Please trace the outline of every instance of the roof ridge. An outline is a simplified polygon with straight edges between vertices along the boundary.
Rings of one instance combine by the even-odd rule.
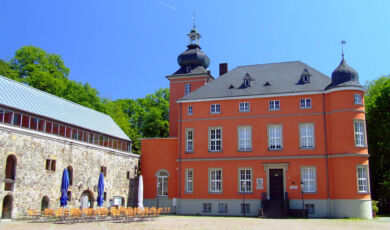
[[[0,74],[0,78],[2,78],[4,79],[20,85],[27,88],[30,88],[37,91],[48,95],[59,99],[65,101],[65,102],[73,104],[82,108],[88,109],[106,116],[110,117],[111,119],[113,118],[109,115],[93,109],[76,103],[61,97],[55,95],[44,91],[22,83],[6,77],[1,75]]]
[[[263,65],[276,64],[288,63],[295,62],[299,62],[305,64],[305,63],[299,60],[294,60],[296,61],[292,61],[276,62],[264,63],[260,64],[244,65],[237,66],[236,68],[246,67],[255,66]]]

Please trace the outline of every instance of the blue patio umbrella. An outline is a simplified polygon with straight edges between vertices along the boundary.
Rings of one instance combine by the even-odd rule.
[[[69,177],[68,170],[66,169],[64,169],[62,177],[61,188],[61,192],[60,205],[61,207],[65,207],[67,204],[68,197],[67,194],[69,186]]]
[[[101,207],[103,205],[104,197],[103,198],[104,190],[104,177],[102,172],[101,171],[99,178],[97,190],[98,190],[97,203],[98,206]]]

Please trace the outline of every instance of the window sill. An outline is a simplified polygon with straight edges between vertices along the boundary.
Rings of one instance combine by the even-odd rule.
[[[250,149],[244,150],[245,149],[240,150],[239,148],[238,152],[252,152],[253,150],[254,149]]]
[[[268,148],[268,151],[283,151],[283,148],[277,149],[272,149]]]
[[[223,194],[223,192],[222,191],[218,192],[215,192],[209,191],[208,194]]]
[[[279,109],[269,109],[269,111],[280,111],[280,107]]]
[[[303,192],[303,194],[318,194],[318,192],[316,191],[314,192]],[[302,192],[301,191],[301,193],[302,193]]]
[[[190,154],[194,154],[194,151],[185,151],[185,153]]]
[[[312,107],[300,107],[300,109],[312,109]]]
[[[237,193],[242,195],[243,194],[253,194],[253,191],[249,191],[251,192],[239,192]]]
[[[358,192],[358,194],[367,195],[372,194],[369,192]]]
[[[359,146],[355,145],[356,148],[367,148],[367,146]]]
[[[300,147],[300,150],[315,150],[315,147]]]
[[[212,153],[221,153],[222,151],[223,150],[215,151],[210,150],[207,152]]]
[[[210,112],[210,114],[221,114],[221,112]]]
[[[193,192],[187,192],[186,190],[185,194],[193,194]]]
[[[244,111],[240,111],[239,109],[239,113],[249,113],[250,111],[251,110],[246,111],[242,110]]]

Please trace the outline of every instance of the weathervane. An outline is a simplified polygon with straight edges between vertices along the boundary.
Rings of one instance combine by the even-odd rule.
[[[341,40],[340,45],[341,43],[342,53],[342,59],[344,59],[344,54],[343,47],[346,43],[346,41],[345,40]]]
[[[192,20],[193,22],[193,28],[195,28],[196,27],[195,22],[195,12],[193,12]]]

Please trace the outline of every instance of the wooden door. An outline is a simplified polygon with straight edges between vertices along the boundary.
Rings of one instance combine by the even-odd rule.
[[[283,199],[284,188],[283,183],[283,169],[270,169],[269,171],[269,175],[270,195],[270,199],[273,200],[279,199]]]

